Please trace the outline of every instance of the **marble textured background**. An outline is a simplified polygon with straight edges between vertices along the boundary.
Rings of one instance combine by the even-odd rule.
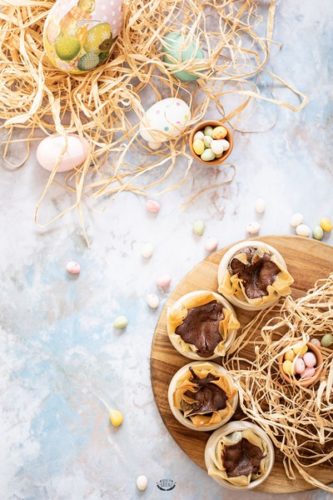
[[[38,228],[33,223],[34,206],[47,177],[32,157],[27,166],[13,173],[2,168],[0,178],[1,275],[0,405],[0,500],[72,500],[129,499],[209,500],[213,498],[244,499],[271,498],[259,493],[231,493],[221,489],[184,455],[166,431],[155,406],[150,385],[149,358],[151,340],[158,313],[149,311],[144,300],[145,293],[155,290],[155,277],[164,270],[172,275],[174,284],[204,256],[204,239],[213,235],[221,246],[245,237],[245,226],[255,218],[254,201],[259,196],[267,200],[267,210],[262,220],[262,234],[289,234],[289,218],[294,211],[303,211],[307,223],[314,227],[322,215],[333,215],[332,76],[333,25],[331,0],[279,2],[274,38],[283,44],[270,61],[270,68],[293,83],[310,97],[310,103],[302,113],[296,114],[267,105],[257,105],[256,125],[266,129],[270,120],[276,125],[268,131],[258,134],[235,134],[235,148],[231,158],[237,168],[236,177],[230,186],[208,194],[186,211],[181,211],[182,201],[203,184],[220,182],[227,173],[195,166],[187,186],[163,197],[161,213],[155,219],[145,212],[143,200],[127,195],[91,207],[87,216],[92,244],[89,250],[83,242],[73,213],[47,230]],[[108,427],[108,411],[105,404],[122,410],[126,420],[119,430]],[[60,186],[53,189],[45,215],[69,201]],[[140,247],[144,241],[153,241],[157,250],[149,263],[142,262]],[[126,314],[130,320],[126,332],[118,333],[112,329],[112,321],[117,314]],[[203,239],[195,239],[191,231],[193,220],[205,219],[208,228]],[[70,279],[65,272],[66,261],[79,260],[82,270],[79,279]],[[172,478],[177,484],[174,492],[159,492],[155,483],[162,478]],[[136,491],[135,481],[137,474],[146,474],[150,480],[148,489],[143,495]],[[312,492],[284,497],[291,499],[329,499],[328,493]]]

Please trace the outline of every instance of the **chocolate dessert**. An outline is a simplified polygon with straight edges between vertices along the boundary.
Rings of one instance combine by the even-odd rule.
[[[271,261],[271,255],[268,253],[264,253],[261,257],[254,247],[246,247],[241,253],[246,255],[247,263],[245,264],[238,259],[237,255],[233,257],[229,265],[229,270],[231,275],[238,275],[238,278],[242,280],[246,295],[251,299],[259,298],[268,294],[267,291],[267,287],[273,283],[280,272],[279,268],[275,263]]]
[[[190,381],[195,384],[194,388],[185,392],[184,396],[194,401],[190,403],[183,400],[182,408],[186,416],[201,415],[208,415],[215,411],[218,411],[226,408],[227,404],[227,396],[224,390],[212,382],[220,379],[209,372],[205,378],[199,378],[195,373],[191,366],[189,369],[192,375]]]
[[[247,476],[251,474],[257,475],[260,471],[260,463],[264,456],[262,450],[257,446],[249,442],[246,438],[242,438],[239,442],[233,445],[225,446],[222,458],[223,464],[229,477]]]
[[[196,346],[198,355],[205,357],[212,356],[216,347],[222,340],[220,332],[220,322],[224,319],[223,305],[215,300],[206,304],[189,309],[186,317],[182,323],[175,329],[175,333],[181,336],[184,342],[192,344]]]

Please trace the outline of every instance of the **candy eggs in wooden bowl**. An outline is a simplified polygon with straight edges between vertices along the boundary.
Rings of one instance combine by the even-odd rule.
[[[207,166],[217,166],[223,163],[229,156],[233,148],[233,137],[231,132],[221,121],[208,120],[198,123],[192,130],[189,137],[189,145],[192,157]]]
[[[283,379],[290,384],[298,385],[302,387],[309,387],[317,382],[322,374],[323,366],[323,357],[320,348],[310,342],[306,343],[302,346],[300,341],[293,346],[291,345],[290,350],[280,356],[278,360],[280,373]]]

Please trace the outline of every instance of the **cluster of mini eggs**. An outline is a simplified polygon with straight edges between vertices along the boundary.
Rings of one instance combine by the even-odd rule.
[[[194,153],[198,156],[204,161],[208,162],[222,157],[224,153],[230,148],[230,144],[226,137],[228,133],[227,129],[221,125],[214,127],[210,126],[206,126],[203,130],[197,131],[194,136],[192,145]]]
[[[290,225],[295,228],[295,231],[297,235],[305,237],[312,237],[317,240],[322,240],[325,233],[329,233],[332,231],[333,227],[332,221],[329,218],[325,217],[321,219],[319,225],[315,226],[313,230],[307,225],[303,222],[305,217],[300,213],[296,213],[291,217]]]
[[[286,352],[283,363],[282,368],[285,374],[289,376],[299,376],[301,379],[310,378],[315,374],[317,363],[317,359],[314,353],[307,348],[309,347],[305,344],[295,344],[290,350]]]

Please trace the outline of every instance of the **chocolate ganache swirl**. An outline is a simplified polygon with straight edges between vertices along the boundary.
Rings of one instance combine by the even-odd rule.
[[[242,280],[246,295],[251,299],[259,298],[267,294],[267,287],[273,283],[280,272],[279,268],[275,263],[271,261],[271,255],[268,253],[264,253],[263,255],[259,255],[255,247],[247,247],[239,253],[245,254],[247,259],[247,263],[242,262],[237,258],[237,254],[233,257],[229,265],[229,270],[231,275],[238,275],[238,278]]]
[[[195,345],[197,349],[197,354],[203,357],[211,357],[217,345],[221,342],[222,338],[220,331],[220,323],[224,318],[223,305],[215,300],[214,300],[206,304],[189,309],[187,315],[182,324],[177,327],[175,331],[176,334],[180,335],[184,342]]]

